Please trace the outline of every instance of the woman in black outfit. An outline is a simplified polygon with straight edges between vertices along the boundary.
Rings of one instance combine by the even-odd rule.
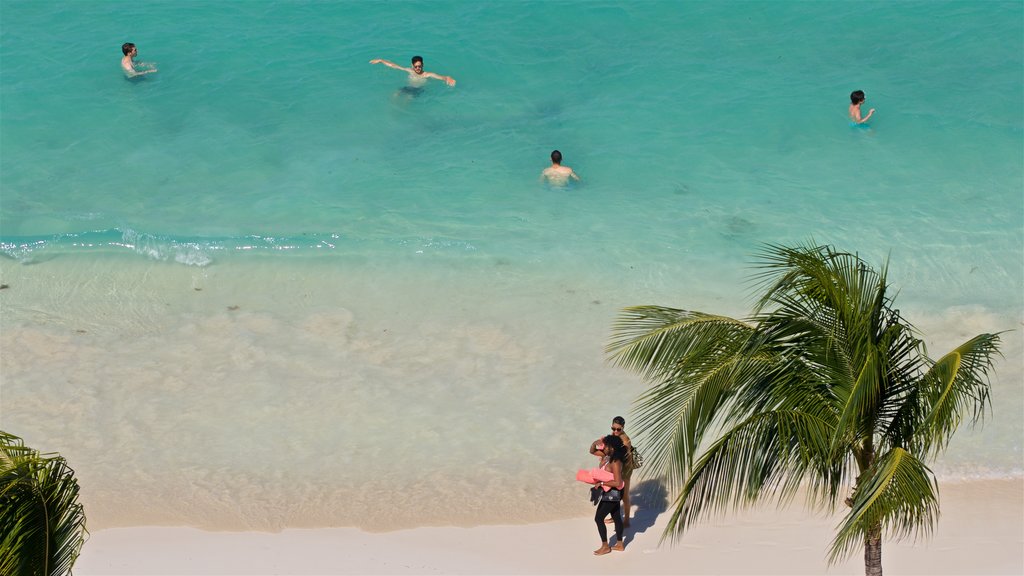
[[[606,482],[599,482],[595,485],[601,490],[601,499],[598,504],[595,519],[602,544],[600,548],[594,551],[594,555],[603,555],[615,550],[620,551],[624,550],[624,538],[622,517],[620,510],[622,491],[624,485],[623,476],[623,468],[626,455],[626,449],[621,438],[615,435],[608,435],[603,438],[603,445],[600,449],[603,455],[601,467],[613,475],[613,480]],[[616,543],[614,547],[609,546],[605,518],[610,514],[613,520],[616,532]],[[606,485],[612,488],[607,491],[603,490]]]

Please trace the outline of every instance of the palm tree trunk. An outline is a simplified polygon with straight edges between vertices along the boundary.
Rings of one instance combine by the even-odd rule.
[[[865,562],[865,576],[882,576],[881,551],[881,525],[876,523],[869,531],[865,538],[865,552],[864,556]]]

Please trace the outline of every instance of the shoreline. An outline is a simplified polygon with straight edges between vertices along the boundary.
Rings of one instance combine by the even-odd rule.
[[[345,525],[375,531],[436,524],[467,526],[516,522],[540,524],[593,513],[571,477],[594,459],[584,449],[612,414],[629,414],[629,401],[644,388],[633,374],[607,366],[603,349],[616,310],[626,305],[660,300],[635,286],[619,289],[592,277],[573,279],[562,272],[539,283],[511,268],[467,272],[440,269],[404,276],[401,270],[363,269],[241,266],[195,271],[145,261],[122,267],[120,259],[31,266],[0,264],[5,319],[0,339],[4,426],[38,450],[59,452],[75,468],[93,528],[158,525],[246,531]],[[1006,333],[1006,346],[993,381],[993,411],[982,427],[963,426],[933,469],[941,480],[1021,473],[1022,334]],[[1008,318],[1000,311],[974,307],[929,310],[918,302],[907,309],[933,350],[946,351],[976,333],[1006,328]],[[725,302],[694,294],[695,308],[736,314]],[[623,390],[618,405],[592,393],[594,388]],[[527,474],[532,483],[509,489],[509,474]],[[339,485],[349,462],[359,462],[359,473]],[[452,285],[473,286],[452,299]],[[520,505],[544,498],[544,506]]]
[[[74,569],[79,575],[162,574],[657,574],[863,574],[863,562],[859,554],[829,568],[824,557],[837,520],[805,509],[799,501],[781,510],[768,505],[753,510],[714,517],[695,526],[674,545],[658,545],[668,514],[637,505],[632,528],[626,532],[627,551],[597,558],[590,553],[599,543],[591,516],[538,524],[459,527],[421,527],[374,534],[354,528],[287,529],[280,532],[207,532],[193,528],[148,526],[99,530],[91,534]],[[921,542],[883,542],[883,569],[894,574],[1018,574],[1024,572],[1024,478],[940,484],[941,516],[931,538]]]

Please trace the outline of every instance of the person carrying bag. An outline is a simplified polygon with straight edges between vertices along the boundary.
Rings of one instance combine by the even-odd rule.
[[[612,474],[612,479],[608,481],[597,481],[591,491],[591,499],[597,506],[595,521],[601,541],[601,546],[592,553],[596,555],[608,554],[613,550],[624,551],[624,534],[621,510],[622,491],[624,484],[622,473],[627,452],[626,447],[618,436],[613,434],[604,437],[601,444],[602,464],[601,468]],[[610,547],[604,519],[611,515],[616,531],[616,544]]]

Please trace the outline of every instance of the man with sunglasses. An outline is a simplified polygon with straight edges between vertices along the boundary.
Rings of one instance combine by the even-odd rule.
[[[624,431],[625,419],[621,416],[617,416],[613,418],[611,429],[612,434],[621,439],[627,450],[625,461],[622,472],[622,476],[624,483],[622,490],[622,502],[621,511],[623,518],[623,525],[629,527],[630,513],[629,493],[630,479],[633,470],[632,447],[631,441]],[[602,459],[604,447],[603,439],[599,438],[593,442],[590,448],[590,453]],[[609,523],[613,520],[609,519],[605,522]]]
[[[430,78],[441,80],[445,82],[448,86],[453,86],[457,83],[454,78],[430,72],[424,70],[422,57],[418,56],[414,56],[411,61],[412,68],[406,68],[384,59],[375,59],[370,61],[370,64],[383,64],[388,67],[399,70],[405,71],[409,74],[408,81],[408,85],[399,92],[415,96],[422,92],[424,86]]]

